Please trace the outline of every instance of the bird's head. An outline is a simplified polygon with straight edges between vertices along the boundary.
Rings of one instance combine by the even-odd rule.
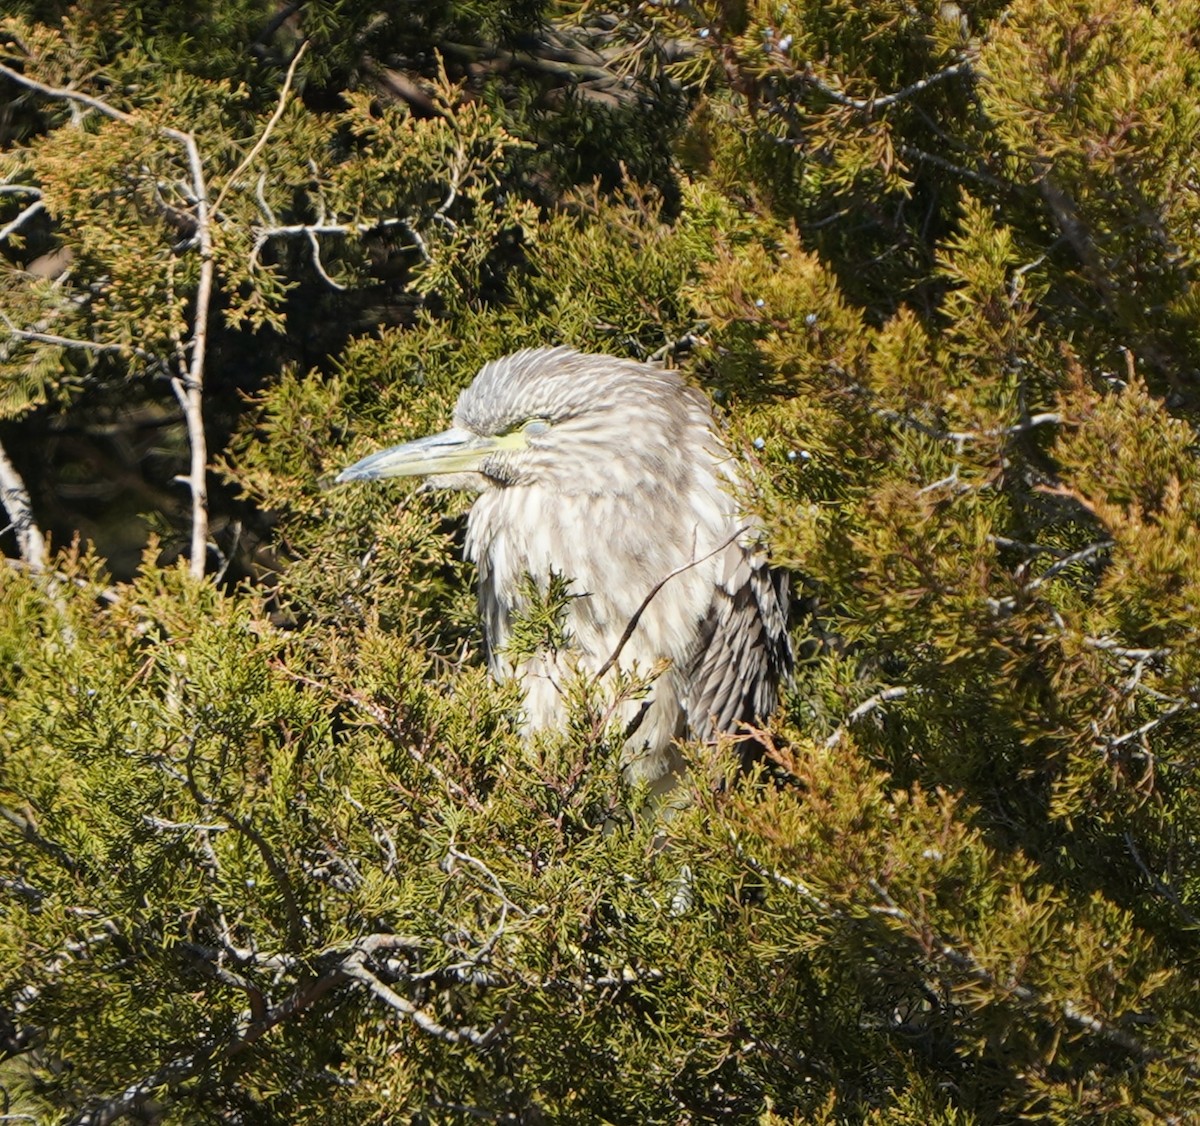
[[[538,484],[565,493],[612,491],[615,484],[672,476],[680,455],[697,436],[688,432],[707,418],[706,408],[697,409],[698,399],[675,373],[607,356],[585,354],[561,348],[524,350],[485,365],[458,398],[451,429],[369,455],[341,472],[337,482],[407,476],[428,477],[435,486],[480,489]]]

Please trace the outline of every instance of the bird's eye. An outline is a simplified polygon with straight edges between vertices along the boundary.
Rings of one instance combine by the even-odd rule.
[[[532,419],[525,423],[523,427],[523,431],[527,437],[535,437],[545,434],[550,428],[550,423],[544,419]]]

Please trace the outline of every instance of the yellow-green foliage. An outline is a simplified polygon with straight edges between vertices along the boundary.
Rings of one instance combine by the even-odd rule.
[[[49,519],[69,499],[25,435],[71,430],[114,399],[165,403],[194,346],[202,257],[183,130],[195,137],[208,186],[216,285],[207,370],[215,539],[223,552],[247,529],[238,582],[189,579],[169,540],[149,544],[135,576],[117,578],[82,544],[40,574],[16,563],[0,571],[0,1044],[6,1111],[82,1123],[138,1112],[173,1122],[599,1121],[928,1124],[1187,1121],[1200,1097],[1200,794],[1200,494],[1196,426],[1199,361],[1196,2],[1089,0],[486,4],[457,0],[404,10],[347,1],[303,5],[281,26],[270,4],[228,4],[192,39],[176,5],[22,5],[0,28],[0,62],[61,93],[3,85],[17,99],[0,158],[0,230],[37,199],[45,209],[3,239],[0,435]],[[522,739],[515,690],[489,680],[461,538],[467,499],[404,487],[333,487],[336,471],[376,447],[440,429],[480,364],[520,347],[561,344],[670,363],[714,397],[779,563],[794,573],[799,670],[767,732],[764,769],[737,775],[730,747],[684,747],[693,769],[671,819],[656,819],[619,771],[619,738],[583,683],[574,687],[562,733]],[[564,643],[558,615],[571,576],[529,576],[545,596],[517,631],[513,655]],[[66,273],[38,276],[37,255],[69,248]],[[104,100],[116,115],[69,103],[65,87]],[[301,36],[310,42],[283,98],[284,74]],[[165,504],[154,519],[176,534],[187,518]]]

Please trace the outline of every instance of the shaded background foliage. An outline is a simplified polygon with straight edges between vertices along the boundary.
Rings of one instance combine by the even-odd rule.
[[[39,572],[7,529],[0,609],[0,1024],[4,1109],[54,1121],[411,1121],[1118,1122],[1186,1120],[1197,1095],[1197,759],[1200,474],[1196,461],[1199,4],[1108,0],[434,3],[346,3],[177,5],[17,3],[0,26],[0,316],[0,437],[59,553]],[[437,428],[480,363],[518,347],[558,343],[679,365],[720,404],[775,550],[813,611],[794,623],[806,659],[769,733],[771,779],[728,776],[729,749],[692,748],[691,807],[662,827],[621,779],[602,700],[575,699],[562,735],[521,744],[510,691],[486,679],[461,541],[463,498],[328,487],[334,471],[376,445]],[[210,518],[207,555],[188,561],[190,438],[178,390],[202,343]],[[181,133],[195,138],[211,213],[204,219]]]

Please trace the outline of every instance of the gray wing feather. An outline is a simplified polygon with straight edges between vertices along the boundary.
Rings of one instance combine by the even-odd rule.
[[[724,550],[712,604],[700,632],[700,642],[690,670],[687,710],[689,728],[695,737],[711,740],[718,733],[735,731],[739,723],[763,720],[775,709],[780,685],[792,675],[794,660],[787,628],[789,593],[786,575],[770,567],[764,551],[735,542]]]

